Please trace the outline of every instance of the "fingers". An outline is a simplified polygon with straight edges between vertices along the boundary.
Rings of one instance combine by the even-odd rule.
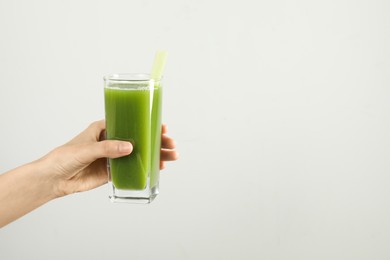
[[[162,161],[160,161],[160,170],[163,170],[165,167],[165,163]]]
[[[177,160],[179,156],[177,152],[175,150],[161,149],[160,156],[160,160],[163,161],[173,161]]]
[[[167,125],[166,124],[162,124],[162,134],[166,134],[167,132]]]
[[[111,140],[106,140],[104,141],[84,144],[83,147],[77,147],[77,157],[80,162],[87,164],[92,162],[100,158],[116,158],[124,156],[130,154],[134,148],[130,142]]]
[[[101,130],[105,129],[105,121],[106,120],[102,119],[91,123],[88,128],[96,129]]]
[[[87,129],[87,131],[90,131],[92,135],[93,135],[96,141],[103,140],[105,136],[104,137],[105,133],[104,132],[106,127],[105,122],[105,120],[98,120],[100,121],[96,121],[91,124],[90,125]]]
[[[75,137],[68,142],[67,144],[74,144],[89,141],[95,141],[104,140],[105,134],[104,132],[105,128],[105,120],[100,120],[90,124],[87,128]]]
[[[96,148],[96,154],[97,158],[101,158],[105,157],[112,158],[122,157],[122,156],[130,154],[132,152],[133,148],[132,144],[129,142],[113,140],[106,140],[99,142],[95,143],[97,147]]]
[[[165,135],[162,135],[161,142],[161,148],[168,149],[174,149],[176,147],[176,143],[175,143],[174,139],[171,138]]]
[[[164,169],[165,167],[165,161],[173,161],[177,160],[179,155],[178,154],[174,149],[176,148],[176,143],[173,138],[170,137],[166,135],[167,133],[167,127],[164,123],[162,126],[161,151],[160,154],[160,169]]]
[[[90,163],[95,160],[101,158],[118,158],[130,154],[133,149],[131,143],[122,141],[112,140],[104,140],[105,130],[105,120],[100,120],[93,123],[83,132],[79,136],[72,140],[69,144],[74,144],[79,143],[78,146],[83,146],[76,149],[75,153],[80,162],[86,163]],[[164,123],[162,126],[161,149],[160,157],[162,162],[161,167],[164,168],[164,161],[173,161],[178,159],[178,153],[174,150],[176,146],[175,140],[166,135],[167,131],[167,127]]]
[[[167,126],[164,124],[162,124],[162,129],[161,144],[161,148],[166,149],[174,149],[176,147],[176,143],[173,138],[170,137],[166,135],[167,133]]]

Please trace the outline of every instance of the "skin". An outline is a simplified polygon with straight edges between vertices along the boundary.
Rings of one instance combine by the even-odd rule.
[[[42,205],[54,199],[78,192],[88,191],[107,183],[108,179],[106,163],[107,158],[116,158],[130,154],[132,151],[132,146],[129,142],[109,140],[103,140],[105,125],[104,119],[93,123],[86,129],[67,143],[53,150],[43,157],[0,175],[0,228],[19,218]],[[163,169],[167,161],[172,161],[177,160],[178,154],[175,149],[175,141],[171,138],[167,136],[167,127],[163,124],[162,129],[161,154],[160,168]]]

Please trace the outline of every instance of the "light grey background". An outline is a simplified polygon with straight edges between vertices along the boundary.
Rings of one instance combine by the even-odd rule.
[[[105,187],[53,201],[0,230],[0,259],[263,259],[390,259],[390,18],[390,2],[385,0],[271,1],[150,0],[136,1],[56,1],[2,1],[0,5],[0,114],[1,173],[37,158],[70,139],[93,121],[104,117],[102,75],[117,72],[149,72],[156,49],[161,48],[170,51],[165,76],[164,118],[177,142],[181,157],[178,162],[169,164],[161,179],[161,195],[149,206],[110,204]]]

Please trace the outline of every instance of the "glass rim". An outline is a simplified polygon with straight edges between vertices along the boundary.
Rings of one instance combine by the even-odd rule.
[[[154,80],[150,78],[150,74],[146,73],[117,73],[113,74],[110,74],[103,77],[103,78],[105,82],[109,81],[126,82],[148,82],[152,80]],[[160,81],[163,79],[161,78],[155,81]]]

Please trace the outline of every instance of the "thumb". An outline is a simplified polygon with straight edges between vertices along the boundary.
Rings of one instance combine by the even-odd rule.
[[[88,144],[87,146],[79,150],[78,156],[80,161],[87,162],[91,162],[97,160],[97,159],[106,157],[111,158],[116,158],[128,155],[132,152],[133,148],[132,144],[130,142],[113,140],[106,140],[102,141]]]
[[[133,148],[132,144],[130,142],[113,140],[106,140],[99,142],[95,143],[96,145],[95,159],[102,158],[102,157],[115,158],[121,157],[129,154],[132,152]]]

